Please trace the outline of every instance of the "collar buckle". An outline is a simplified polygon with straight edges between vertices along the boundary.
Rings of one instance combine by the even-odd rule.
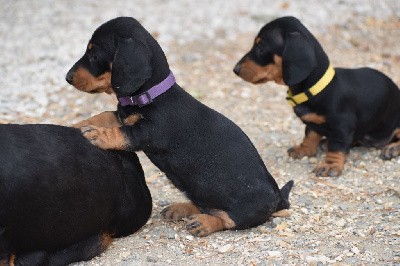
[[[142,107],[151,103],[153,100],[151,96],[148,91],[146,91],[141,94],[136,96],[131,96],[132,103],[136,103],[139,107]]]

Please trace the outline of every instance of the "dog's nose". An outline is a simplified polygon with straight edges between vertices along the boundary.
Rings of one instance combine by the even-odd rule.
[[[66,77],[66,81],[70,84],[72,84],[74,73],[75,72],[71,70],[67,73]]]
[[[241,65],[239,64],[238,64],[234,67],[233,72],[237,75],[239,75],[241,69]]]

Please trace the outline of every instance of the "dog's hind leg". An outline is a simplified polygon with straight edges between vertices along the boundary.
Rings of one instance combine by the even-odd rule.
[[[66,265],[74,262],[83,261],[89,260],[98,255],[102,253],[112,242],[112,237],[108,234],[104,233],[93,236],[87,239],[61,250],[57,251],[53,253],[49,253],[45,251],[38,251],[22,254],[18,254],[13,258],[13,262],[17,265],[50,265],[54,266],[61,265]]]
[[[6,228],[0,226],[0,266],[7,265],[12,265],[13,260],[13,256],[11,253],[11,246],[6,236]]]
[[[393,136],[394,142],[391,143],[385,146],[382,150],[380,157],[383,159],[389,160],[396,157],[400,155],[400,127],[394,131]]]
[[[202,212],[192,203],[176,203],[169,206],[162,210],[161,215],[164,219],[169,220],[178,221],[196,214],[200,214]]]
[[[220,210],[213,209],[209,210],[209,214],[196,214],[191,216],[187,222],[186,229],[193,235],[202,237],[207,236],[215,232],[235,228],[236,226],[235,222],[232,220],[227,212]]]

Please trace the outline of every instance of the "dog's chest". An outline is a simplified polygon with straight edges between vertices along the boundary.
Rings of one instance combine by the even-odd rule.
[[[298,105],[293,108],[296,115],[305,123],[311,123],[319,125],[326,123],[326,117],[323,115],[319,114],[308,106],[304,105]]]

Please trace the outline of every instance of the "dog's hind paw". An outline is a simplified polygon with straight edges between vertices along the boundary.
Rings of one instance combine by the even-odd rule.
[[[187,222],[186,227],[187,230],[193,235],[201,237],[207,236],[215,232],[224,230],[225,228],[223,221],[220,218],[206,214],[198,214],[191,216]]]
[[[380,157],[385,160],[389,160],[396,157],[400,155],[400,141],[393,143],[387,145],[382,149]]]
[[[163,209],[160,214],[164,219],[169,220],[178,221],[193,215],[195,214],[199,214],[201,213],[199,209],[192,203],[175,203]]]

